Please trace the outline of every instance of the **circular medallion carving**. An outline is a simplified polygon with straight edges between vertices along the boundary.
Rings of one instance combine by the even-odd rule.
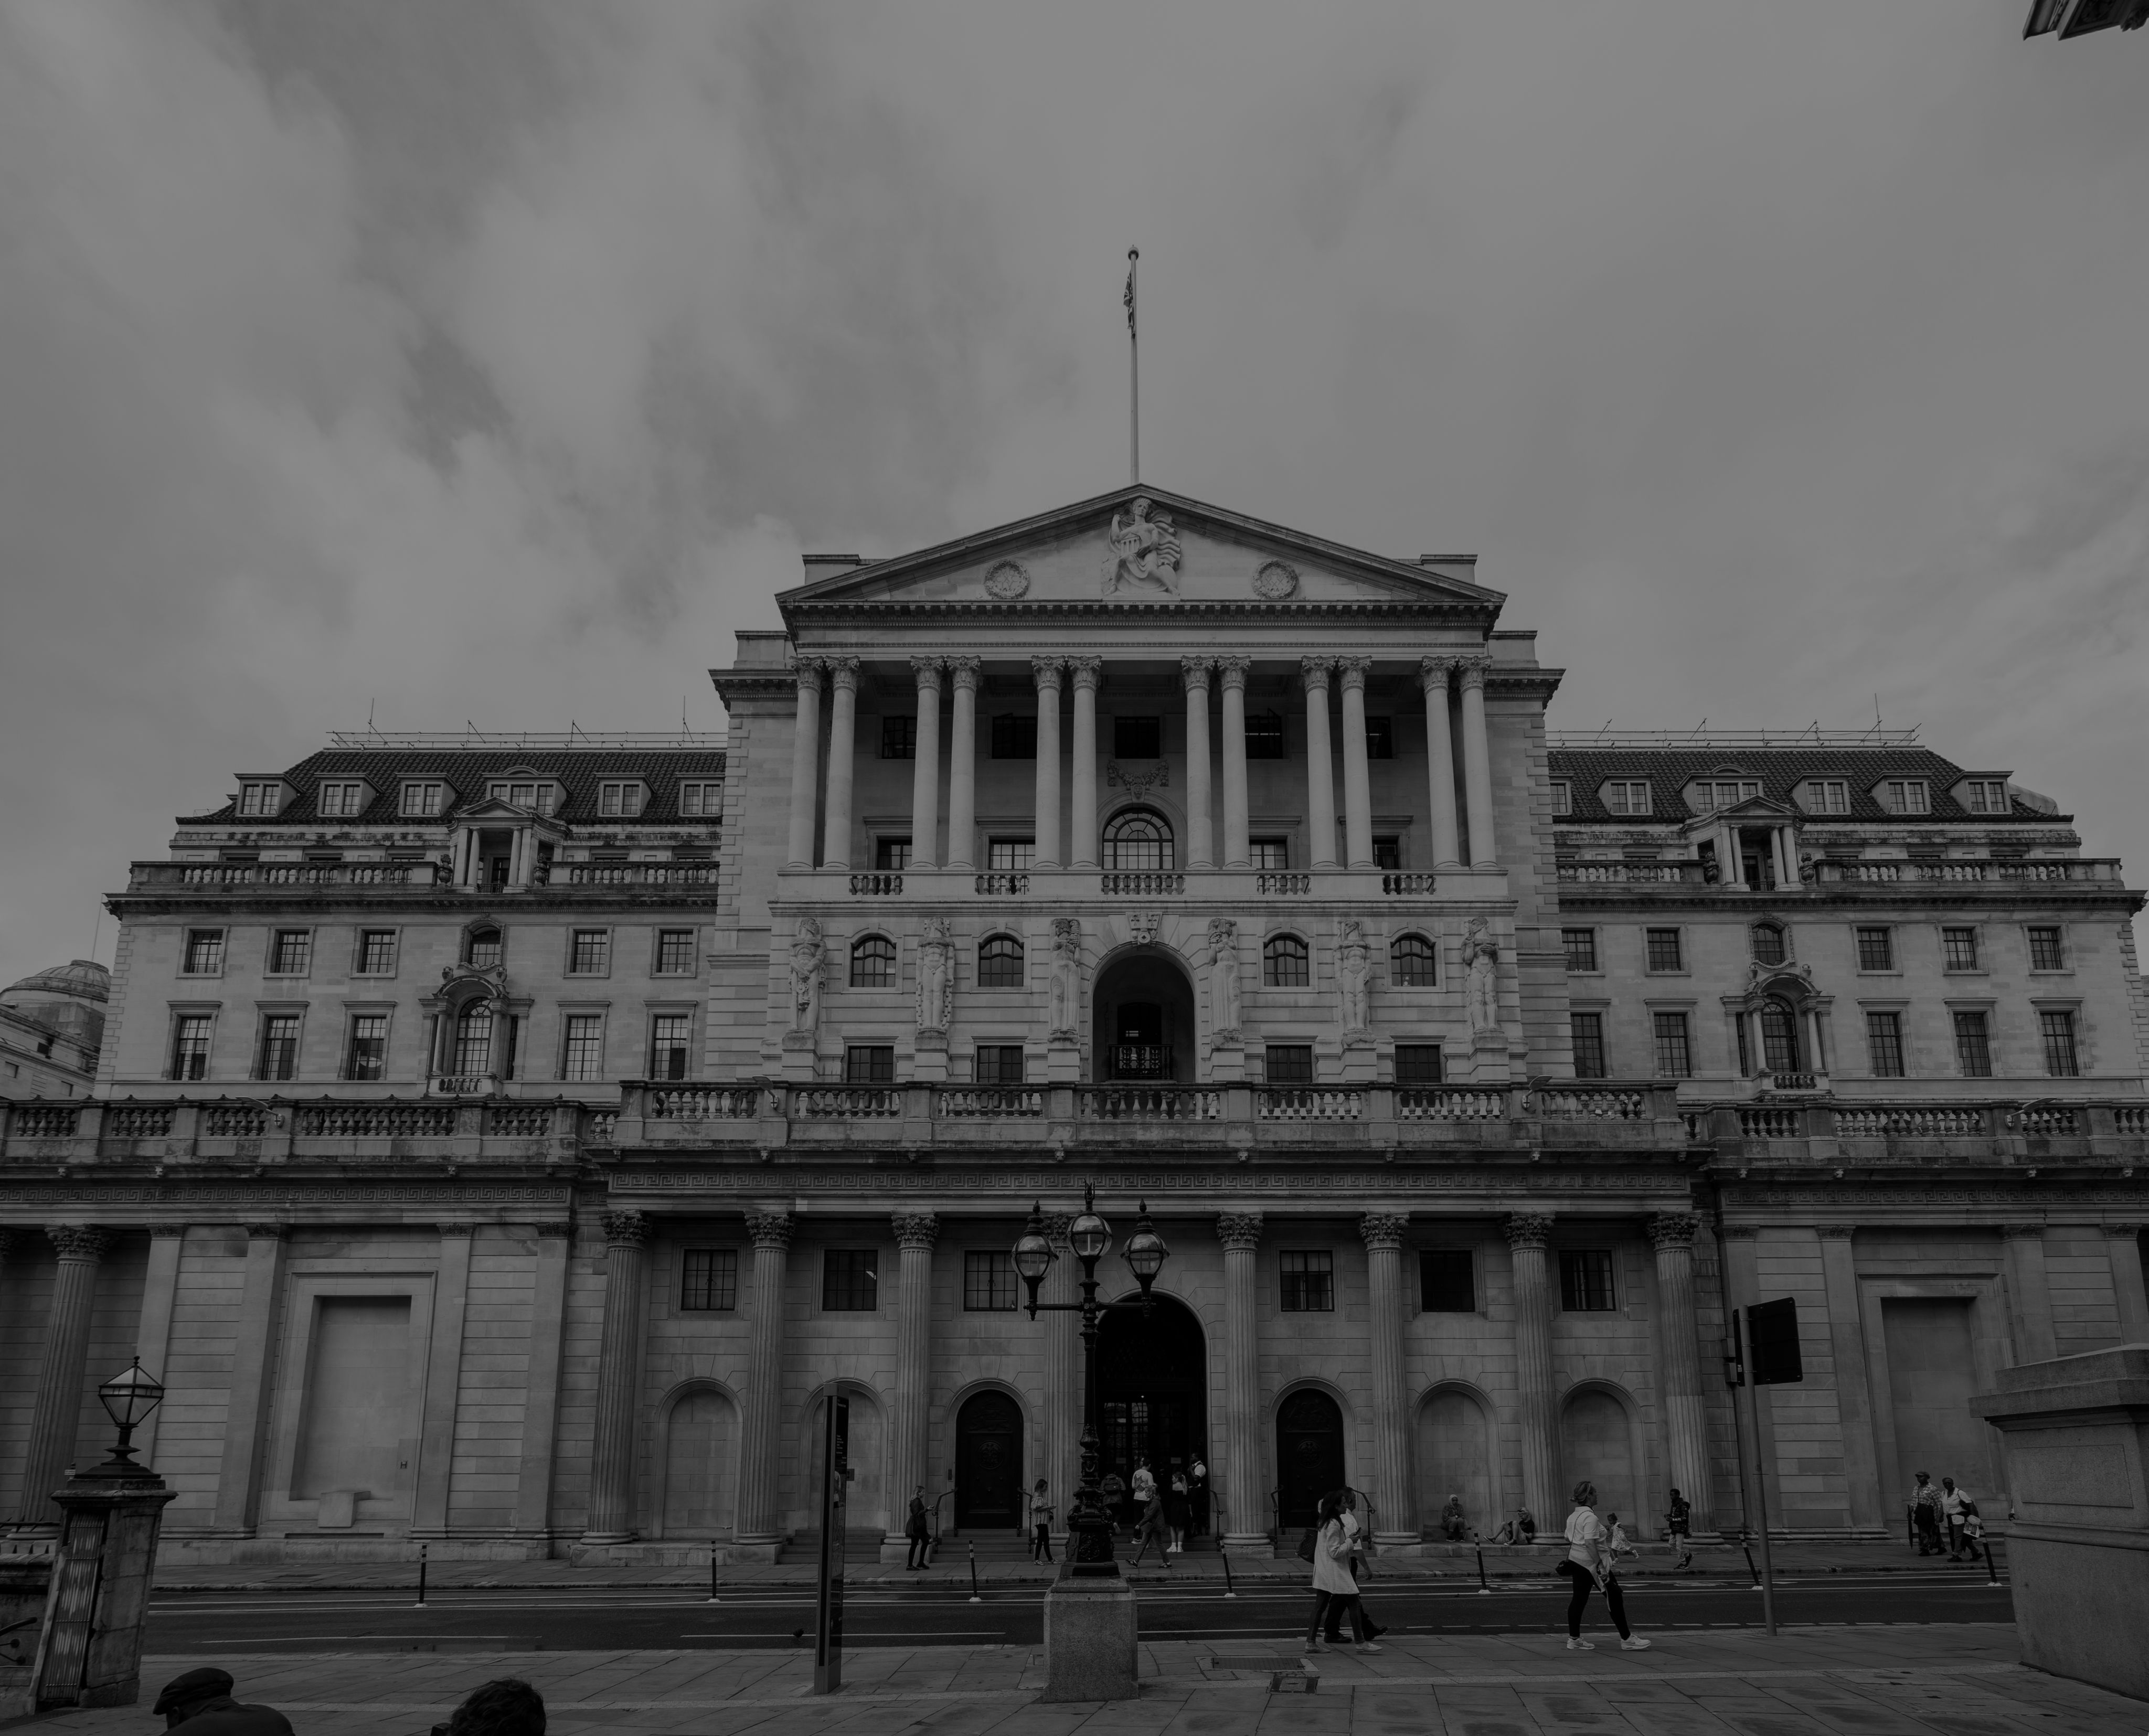
[[[1254,575],[1253,587],[1257,596],[1268,600],[1281,600],[1289,598],[1296,593],[1300,579],[1293,566],[1279,561],[1271,561],[1262,564]]]
[[[989,569],[984,581],[986,592],[994,598],[1004,601],[1018,599],[1025,595],[1029,586],[1029,576],[1020,564],[1012,561],[1001,561]]]

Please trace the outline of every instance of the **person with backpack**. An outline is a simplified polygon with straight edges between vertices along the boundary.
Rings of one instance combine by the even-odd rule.
[[[1349,1569],[1352,1539],[1342,1520],[1344,1495],[1340,1490],[1323,1498],[1315,1526],[1308,1530],[1300,1545],[1301,1557],[1311,1561],[1315,1600],[1303,1649],[1308,1655],[1323,1649],[1322,1628],[1331,1607],[1340,1603],[1349,1613],[1357,1652],[1378,1653],[1383,1649],[1366,1634],[1357,1585]]]
[[[1593,1651],[1593,1643],[1581,1638],[1581,1617],[1592,1589],[1603,1590],[1624,1651],[1648,1649],[1652,1642],[1633,1635],[1627,1619],[1612,1551],[1613,1534],[1593,1510],[1598,1493],[1593,1484],[1584,1479],[1573,1491],[1573,1509],[1565,1527],[1569,1553],[1555,1571],[1573,1582],[1567,1616],[1567,1650]]]

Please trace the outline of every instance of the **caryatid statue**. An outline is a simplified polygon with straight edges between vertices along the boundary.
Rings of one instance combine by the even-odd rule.
[[[1338,953],[1337,974],[1343,1031],[1347,1034],[1362,1034],[1368,1029],[1368,949],[1364,937],[1362,923],[1357,918],[1346,918],[1341,924]]]
[[[954,981],[954,947],[949,924],[945,918],[934,917],[926,919],[920,949],[918,984],[917,1028],[920,1034],[946,1032],[951,1022]]]
[[[1080,997],[1081,930],[1078,919],[1058,917],[1053,920],[1053,953],[1049,986],[1049,1034],[1054,1039],[1073,1040],[1078,1036]]]
[[[1467,968],[1467,1003],[1473,1030],[1497,1032],[1502,1029],[1498,1010],[1497,974],[1499,950],[1487,919],[1478,917],[1468,925],[1464,949]]]
[[[789,971],[793,1013],[792,1034],[812,1037],[817,1031],[821,1011],[825,968],[825,950],[819,923],[812,916],[801,918],[792,943]]]
[[[1214,1043],[1236,1043],[1241,1037],[1238,976],[1239,964],[1236,922],[1220,917],[1210,919],[1207,932],[1210,1034]]]

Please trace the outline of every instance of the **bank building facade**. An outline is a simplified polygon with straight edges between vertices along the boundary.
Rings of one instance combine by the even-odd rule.
[[[1727,1306],[1794,1296],[1806,1378],[1762,1394],[1757,1448],[1772,1525],[1804,1536],[1893,1532],[1914,1468],[2001,1496],[2000,1455],[1967,1401],[2002,1366],[2149,1336],[2145,1004],[2128,924],[2142,901],[2048,798],[1882,732],[1548,738],[1544,713],[1560,682],[1466,557],[1374,556],[1159,491],[1129,489],[899,559],[817,558],[715,679],[727,739],[355,737],[237,786],[128,873],[94,1095],[0,1104],[0,1497],[18,1541],[50,1531],[49,1490],[104,1438],[93,1387],[137,1351],[169,1390],[138,1444],[175,1489],[164,1549],[172,1562],[436,1557],[770,1560],[811,1531],[821,1406],[849,1397],[858,1548],[893,1547],[917,1489],[944,1531],[1012,1550],[1028,1485],[1046,1477],[1064,1523],[1080,1420],[1079,1341],[1068,1314],[1027,1315],[1009,1253],[1035,1201],[1057,1235],[1090,1184],[1122,1244],[1143,1206],[1170,1246],[1154,1311],[1110,1316],[1099,1353],[1106,1469],[1210,1467],[1211,1531],[1245,1552],[1290,1546],[1321,1492],[1347,1482],[1390,1546],[1422,1548],[1451,1494],[1486,1535],[1519,1506],[1555,1530],[1578,1476],[1647,1538],[1678,1486],[1704,1532],[1743,1522],[1739,1439],[1721,1363]],[[1071,1299],[1075,1262],[1059,1260],[1044,1296]],[[1105,1294],[1135,1290],[1115,1252]]]

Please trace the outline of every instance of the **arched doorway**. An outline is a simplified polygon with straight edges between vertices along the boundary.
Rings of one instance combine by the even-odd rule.
[[[1099,1330],[1098,1374],[1101,1477],[1116,1477],[1123,1487],[1130,1485],[1137,1463],[1146,1461],[1165,1489],[1175,1471],[1184,1471],[1205,1447],[1206,1345],[1200,1323],[1184,1303],[1159,1296],[1147,1316],[1136,1309],[1116,1310],[1103,1316]],[[1227,1502],[1241,1499],[1236,1492],[1224,1491]]]
[[[1629,1412],[1616,1396],[1603,1388],[1592,1386],[1570,1392],[1563,1407],[1560,1422],[1563,1477],[1559,1493],[1564,1496],[1585,1478],[1595,1484],[1598,1493],[1597,1510],[1600,1516],[1617,1512],[1628,1534],[1638,1537],[1649,1535],[1648,1516],[1641,1508]]]
[[[1277,1467],[1281,1522],[1286,1530],[1315,1524],[1322,1497],[1345,1485],[1346,1474],[1343,1423],[1340,1407],[1332,1397],[1318,1389],[1306,1388],[1287,1396],[1277,1411]]]
[[[728,1535],[732,1528],[738,1446],[737,1410],[728,1396],[706,1387],[684,1393],[672,1406],[665,1420],[662,1535],[668,1538]]]
[[[1193,1082],[1198,1034],[1192,984],[1173,956],[1150,948],[1126,954],[1107,966],[1098,977],[1093,995],[1094,1034],[1093,1071],[1095,1082]]]
[[[958,1527],[1019,1529],[1024,1512],[1022,1494],[1024,1416],[1017,1401],[1004,1391],[988,1391],[974,1394],[958,1411],[954,1520]]]

